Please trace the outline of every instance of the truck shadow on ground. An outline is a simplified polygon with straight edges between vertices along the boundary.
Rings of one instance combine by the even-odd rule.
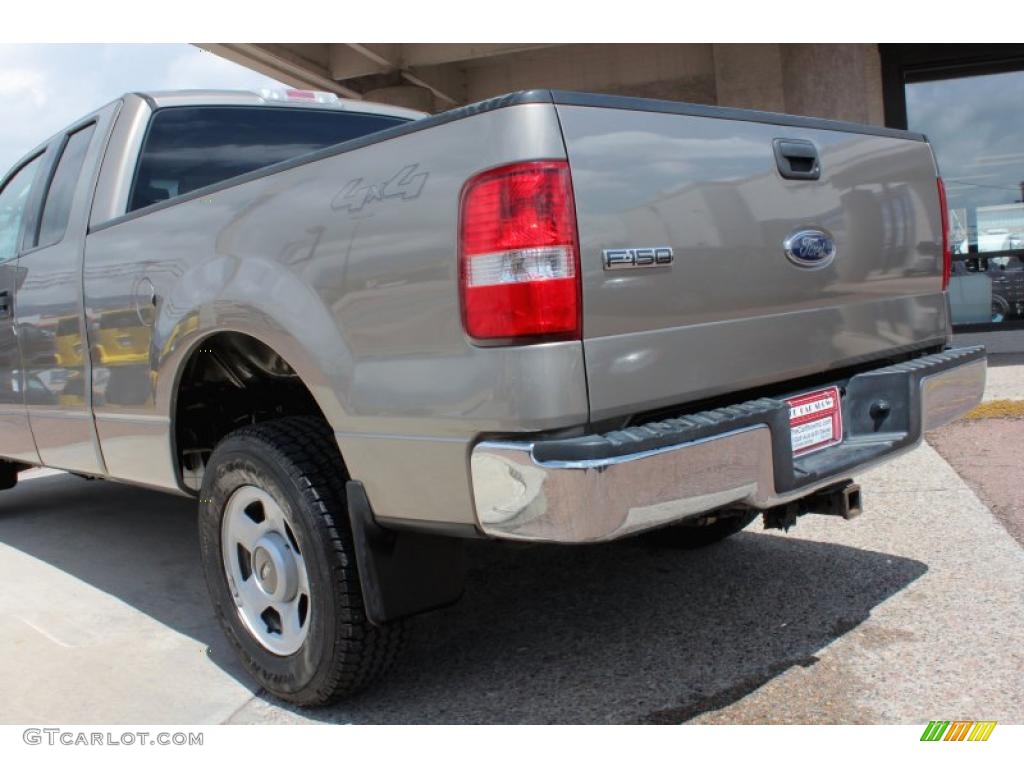
[[[470,542],[468,587],[461,603],[413,620],[410,645],[394,672],[375,689],[331,708],[300,713],[327,722],[410,723],[683,722],[736,701],[796,665],[812,665],[819,650],[866,619],[872,609],[922,575],[928,568],[919,561],[849,547],[746,531],[718,545],[694,553],[660,548],[636,539],[601,546],[565,547]],[[145,490],[60,476],[32,480],[5,494],[0,509],[0,542],[41,560],[121,600],[158,621],[211,647],[208,658],[248,687],[253,687],[223,638],[209,606],[200,569],[193,502]]]

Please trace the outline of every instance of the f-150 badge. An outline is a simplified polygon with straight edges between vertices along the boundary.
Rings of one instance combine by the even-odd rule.
[[[603,254],[604,270],[613,270],[633,268],[668,267],[673,263],[674,256],[672,247],[661,247],[630,248],[620,249],[604,249]]]

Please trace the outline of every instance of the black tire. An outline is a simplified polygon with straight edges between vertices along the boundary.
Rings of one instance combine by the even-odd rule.
[[[263,688],[278,698],[300,706],[321,706],[362,690],[373,684],[392,666],[404,642],[404,626],[399,622],[383,628],[370,624],[365,613],[345,500],[345,479],[342,461],[331,431],[317,418],[291,417],[242,428],[228,435],[215,449],[206,468],[199,506],[200,548],[206,580],[216,614],[226,634],[247,670]],[[308,572],[311,605],[308,632],[297,652],[285,657],[266,650],[242,621],[229,586],[221,553],[222,520],[228,499],[242,485],[254,485],[271,495],[282,508]]]
[[[678,524],[653,530],[642,535],[646,540],[660,546],[687,549],[695,549],[711,545],[739,532],[745,528],[761,514],[756,510],[728,510],[712,513],[696,521]]]

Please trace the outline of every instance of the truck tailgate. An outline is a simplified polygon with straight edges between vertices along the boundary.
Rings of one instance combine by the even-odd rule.
[[[942,289],[942,233],[934,161],[928,144],[913,134],[776,115],[610,97],[588,103],[555,95],[572,174],[581,252],[584,345],[592,420],[623,415],[782,381],[946,341],[948,325],[946,299]],[[783,153],[813,147],[821,174],[818,179],[784,178],[781,171],[808,170],[803,158],[778,160],[773,142],[784,141]],[[626,250],[656,248],[674,251],[671,265],[642,266],[651,253]],[[787,254],[784,243],[798,233],[809,233],[792,248],[803,260]],[[821,245],[835,244],[833,258],[817,259]]]

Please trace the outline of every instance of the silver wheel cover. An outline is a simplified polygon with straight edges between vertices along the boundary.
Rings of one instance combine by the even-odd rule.
[[[227,502],[222,521],[222,557],[225,574],[240,618],[250,633],[265,649],[278,656],[287,656],[297,652],[305,640],[310,626],[312,607],[308,575],[305,562],[280,504],[267,492],[255,486],[248,485],[236,489]]]

